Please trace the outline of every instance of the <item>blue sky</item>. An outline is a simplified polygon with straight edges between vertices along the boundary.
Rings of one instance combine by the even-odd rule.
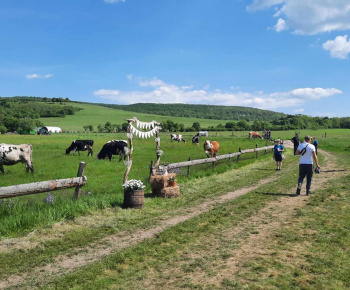
[[[206,104],[253,107],[291,114],[304,114],[312,116],[350,116],[350,62],[350,0],[157,0],[8,0],[0,0],[0,97],[23,96],[60,97],[78,101],[125,104],[141,102]]]

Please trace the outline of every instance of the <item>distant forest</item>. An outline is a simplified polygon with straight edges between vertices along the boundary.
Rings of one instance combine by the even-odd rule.
[[[118,109],[135,112],[161,115],[165,116],[206,119],[225,120],[234,120],[261,121],[270,122],[277,120],[286,116],[286,114],[271,111],[245,107],[233,106],[196,105],[188,104],[167,104],[145,103],[135,103],[137,104],[125,105],[101,104],[98,105]]]
[[[329,128],[350,128],[350,117],[346,117],[340,118],[336,117],[332,118],[326,117],[312,117],[300,114],[292,115],[254,108],[230,106],[199,105],[181,104],[166,104],[144,103],[138,103],[136,104],[126,105],[98,104],[106,107],[135,112],[154,114],[177,117],[194,118],[224,120],[233,120],[214,127],[205,128],[201,127],[199,123],[195,122],[191,128],[185,128],[179,124],[175,123],[170,120],[164,122],[163,129],[170,131],[196,131],[199,127],[201,130],[230,131],[253,130],[260,131],[265,129],[276,130],[291,130]]]
[[[350,117],[335,118],[321,117],[312,117],[300,114],[296,115],[289,115],[266,110],[262,110],[253,108],[204,105],[170,104],[165,104],[140,103],[131,105],[122,105],[100,104],[101,106],[140,113],[147,113],[167,116],[170,118],[163,123],[163,131],[177,132],[205,130],[212,131],[237,131],[252,130],[261,131],[265,129],[276,130],[292,130],[309,129],[332,128],[346,128],[350,129]],[[73,101],[61,98],[19,97],[0,97],[0,133],[13,132],[30,132],[33,128],[44,126],[37,118],[54,117],[63,117],[74,114],[82,108],[70,105]],[[103,126],[97,126],[97,132],[121,132],[125,131],[127,127],[127,123],[121,124],[112,124],[108,122]],[[221,124],[204,128],[195,118],[223,120]],[[174,122],[170,117],[177,117],[190,118],[194,121],[191,127],[185,127],[184,124]],[[87,124],[83,127],[85,131],[94,131],[93,124]]]
[[[50,117],[64,117],[67,115],[72,115],[81,109],[68,105],[69,99],[55,98],[24,97],[14,97],[8,98],[4,97],[0,97],[0,132],[2,133],[18,131],[23,131],[30,132],[33,128],[43,126],[43,124],[37,118]]]

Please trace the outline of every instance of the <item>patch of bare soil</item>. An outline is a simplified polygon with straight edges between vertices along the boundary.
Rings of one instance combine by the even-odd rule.
[[[191,209],[187,209],[183,212],[179,211],[177,216],[160,221],[157,227],[146,230],[139,230],[131,234],[123,232],[105,238],[85,248],[77,249],[78,254],[74,255],[62,255],[56,258],[54,262],[41,267],[37,267],[30,272],[17,275],[13,275],[0,282],[0,289],[12,286],[18,286],[25,282],[30,284],[30,281],[43,281],[48,280],[65,275],[81,267],[95,262],[117,251],[136,244],[153,237],[168,228],[190,219],[205,212],[209,211],[216,205],[238,197],[256,189],[265,184],[275,181],[278,177],[272,177],[268,179],[262,180],[255,185],[238,190],[234,192],[230,192],[215,199],[209,200]],[[245,243],[240,248],[235,250],[234,257],[225,266],[225,270],[220,272],[220,277],[210,278],[200,276],[193,276],[193,281],[197,280],[204,284],[216,284],[224,278],[229,277],[242,265],[244,259],[252,256],[264,247],[264,242],[271,233],[273,229],[277,229],[282,225],[288,223],[288,217],[292,215],[295,209],[305,205],[308,197],[303,196],[299,198],[284,197],[276,201],[270,203],[253,217],[245,221],[245,229],[248,223],[258,228],[259,234],[251,235]],[[314,181],[312,188],[315,189],[319,188],[326,184],[327,180],[343,173],[336,170],[336,165],[332,161],[331,154],[320,150],[325,157],[326,161],[326,169],[333,172]],[[273,222],[267,223],[263,223],[265,215],[271,215],[274,217]],[[229,230],[233,236],[243,229],[238,227]],[[296,192],[294,187],[290,192]],[[292,144],[284,144],[289,147]]]
[[[206,272],[199,269],[191,273],[190,282],[194,284],[215,286],[220,287],[224,279],[232,280],[239,273],[248,270],[243,266],[248,261],[252,261],[256,258],[271,254],[271,250],[269,246],[269,241],[278,228],[287,227],[291,222],[291,218],[297,209],[305,206],[310,196],[302,196],[298,197],[293,197],[287,196],[275,201],[269,203],[255,215],[247,219],[241,224],[233,228],[225,230],[225,236],[229,236],[232,240],[247,235],[247,229],[254,229],[254,234],[248,234],[248,238],[243,241],[237,249],[231,249],[230,253],[231,257],[221,262],[216,262],[217,265],[211,269],[218,274],[209,277]],[[320,150],[318,151],[324,155],[326,166],[322,167],[323,174],[314,176],[312,187],[313,190],[321,189],[327,186],[331,179],[339,177],[347,173],[338,169],[334,160],[333,154]],[[162,273],[166,276],[176,276],[176,271],[181,271],[181,269],[171,269],[171,274],[167,273]],[[196,256],[193,260],[197,259],[200,255],[206,256],[207,252],[200,253],[196,252]],[[296,187],[292,187],[288,192],[295,193]],[[168,286],[172,283],[170,278]]]
[[[268,178],[257,183],[253,186],[240,189],[234,192],[230,192],[217,198],[205,202],[193,208],[187,209],[180,211],[177,216],[160,221],[157,227],[146,230],[138,230],[131,234],[126,232],[122,232],[115,235],[109,236],[87,247],[75,250],[80,253],[76,255],[62,255],[57,257],[54,262],[41,267],[35,268],[32,272],[19,275],[12,275],[5,280],[0,282],[0,289],[11,286],[15,286],[33,280],[46,280],[64,275],[81,267],[92,263],[98,261],[104,257],[109,255],[116,251],[132,246],[145,240],[154,237],[161,232],[168,228],[183,222],[212,209],[218,204],[221,204],[245,194],[256,189],[262,185],[275,181],[278,177]]]

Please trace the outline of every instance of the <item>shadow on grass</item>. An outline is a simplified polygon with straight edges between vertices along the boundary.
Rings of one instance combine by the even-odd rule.
[[[279,196],[283,196],[296,197],[301,195],[294,194],[296,193],[292,194],[284,193],[280,193],[264,192],[257,192],[258,194],[269,195]]]
[[[276,169],[275,168],[271,169],[263,168],[255,168],[251,169],[254,170],[269,171],[276,171]]]
[[[328,170],[320,171],[323,173],[336,172],[340,172],[349,171],[346,169],[341,169],[337,170]]]

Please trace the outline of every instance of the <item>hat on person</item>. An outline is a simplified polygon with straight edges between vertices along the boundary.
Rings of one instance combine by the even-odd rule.
[[[276,142],[281,142],[281,139],[277,139]]]

